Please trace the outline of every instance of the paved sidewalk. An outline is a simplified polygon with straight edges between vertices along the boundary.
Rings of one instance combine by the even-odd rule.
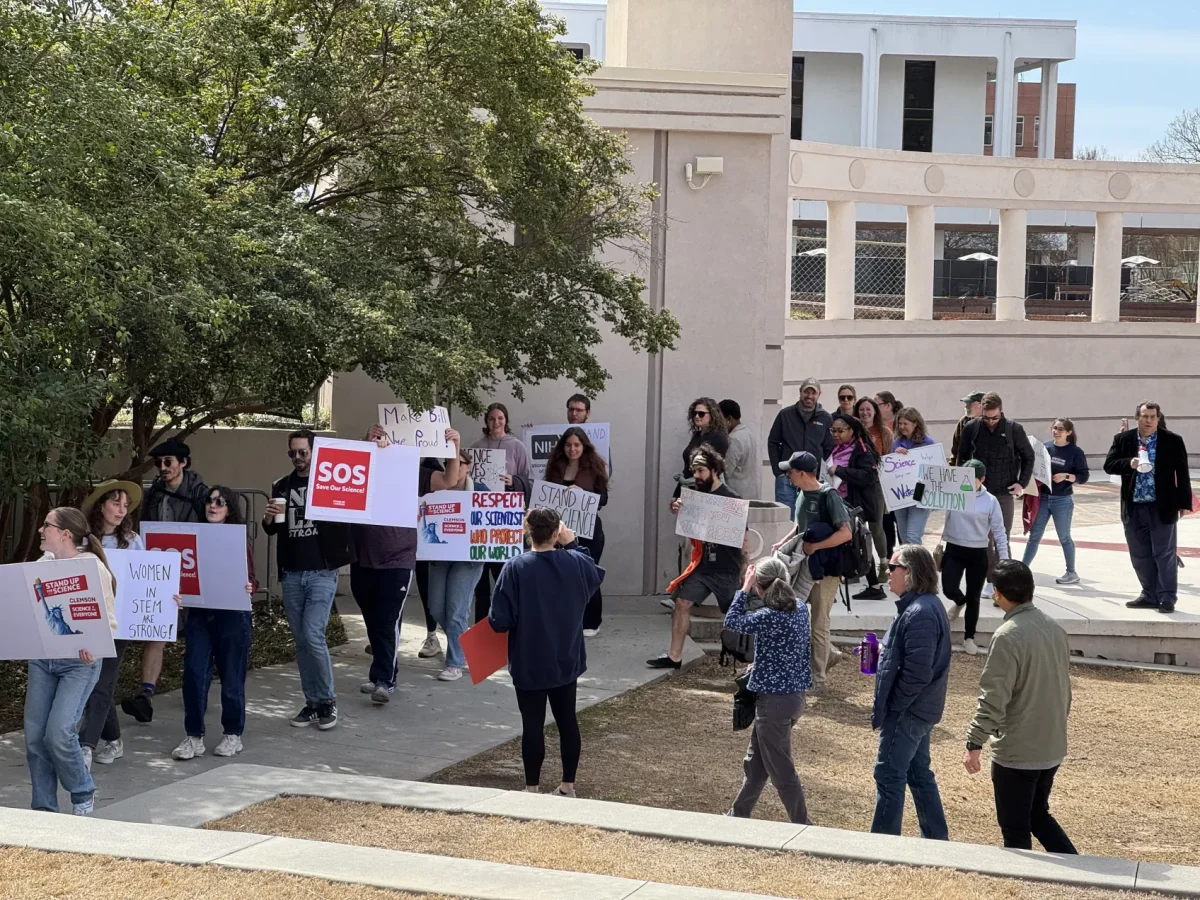
[[[230,761],[210,755],[220,737],[218,684],[213,683],[208,712],[208,754],[186,763],[172,760],[169,753],[184,736],[181,693],[177,691],[156,697],[154,722],[142,726],[120,713],[126,756],[109,766],[94,766],[98,808],[232,762],[416,780],[519,735],[520,719],[507,671],[476,686],[467,677],[453,684],[436,681],[442,660],[419,660],[416,653],[425,636],[421,604],[415,596],[405,611],[398,690],[390,703],[377,708],[358,690],[369,665],[361,616],[343,614],[350,642],[333,650],[340,719],[336,729],[293,728],[286,721],[303,705],[295,663],[252,671],[247,678],[246,751]],[[655,598],[605,597],[605,625],[587,644],[589,669],[579,684],[579,708],[596,704],[661,676],[643,663],[664,649],[670,624]],[[31,796],[21,731],[0,735],[0,806],[27,807]],[[698,658],[702,651],[689,641],[684,659]],[[338,597],[339,608],[355,610],[351,599]],[[70,810],[69,798],[60,792],[60,808]]]

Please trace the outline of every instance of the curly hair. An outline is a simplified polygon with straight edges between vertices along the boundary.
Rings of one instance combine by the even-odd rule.
[[[92,533],[103,537],[105,533],[105,522],[103,514],[103,507],[110,499],[114,499],[118,495],[127,495],[123,489],[114,489],[101,496],[92,506],[87,516],[87,523]],[[132,537],[135,533],[131,520],[131,516],[128,512],[117,526],[113,533],[116,540],[118,549],[127,549],[130,545]]]
[[[569,462],[565,448],[566,440],[572,436],[578,438],[583,446],[583,452],[579,460],[579,471],[590,471],[594,473],[596,492],[607,490],[608,478],[604,459],[600,456],[584,430],[577,426],[572,426],[563,433],[551,453],[546,466],[544,480],[553,483],[561,483]]]
[[[896,416],[897,420],[903,419],[912,423],[913,427],[913,431],[910,440],[917,444],[923,443],[928,436],[926,423],[921,414],[915,407],[905,407],[897,412]]]
[[[707,431],[728,435],[728,424],[717,402],[710,397],[701,397],[696,399],[689,405],[687,413],[688,427],[692,433],[697,433],[702,430],[695,425],[694,414],[697,406],[703,405],[708,409],[711,426]]]

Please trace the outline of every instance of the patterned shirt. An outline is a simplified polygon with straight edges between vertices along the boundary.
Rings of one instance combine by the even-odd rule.
[[[1153,465],[1156,460],[1157,436],[1157,430],[1147,438],[1140,441],[1140,445],[1147,450],[1152,467],[1148,473],[1137,472],[1135,476],[1133,499],[1133,503],[1152,503],[1156,501],[1155,475]]]
[[[738,590],[724,621],[724,626],[734,631],[755,636],[755,656],[748,687],[753,692],[773,694],[787,694],[801,692],[811,689],[813,685],[811,666],[809,612],[806,604],[800,601],[793,612],[785,612],[766,607],[746,612],[747,593]]]

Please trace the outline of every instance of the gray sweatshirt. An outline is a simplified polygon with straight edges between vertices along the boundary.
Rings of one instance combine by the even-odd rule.
[[[947,544],[953,544],[964,547],[984,548],[988,546],[989,531],[995,543],[1001,560],[1010,558],[1009,547],[1002,514],[998,500],[983,487],[975,492],[975,513],[951,511],[947,513],[943,539]]]

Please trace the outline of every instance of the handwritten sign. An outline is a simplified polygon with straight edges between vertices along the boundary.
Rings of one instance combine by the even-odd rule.
[[[1032,477],[1029,482],[1024,488],[1024,494],[1029,495],[1039,494],[1038,481],[1048,487],[1052,487],[1052,464],[1048,449],[1043,442],[1031,436],[1028,439],[1033,450],[1034,456],[1034,465]]]
[[[178,610],[173,597],[180,592],[182,555],[175,552],[141,551],[113,549],[106,552],[118,585],[116,596],[117,640],[176,642],[177,637]]]
[[[562,435],[568,428],[575,427],[582,429],[594,446],[599,456],[604,459],[610,476],[612,471],[610,451],[610,425],[606,423],[589,423],[573,426],[567,424],[555,425],[537,425],[524,429],[523,438],[530,459],[531,467],[535,480],[544,479],[547,463],[552,452]]]
[[[251,609],[251,598],[244,588],[248,581],[247,534],[245,525],[202,523],[142,522],[141,533],[149,557],[179,561],[179,584],[184,606],[211,609],[233,609],[247,611]],[[123,576],[118,574],[118,587],[122,589]]]
[[[686,489],[681,493],[682,505],[676,518],[676,534],[701,541],[741,548],[745,539],[749,506],[749,501]]]
[[[457,452],[453,445],[445,443],[445,430],[450,427],[450,415],[444,407],[434,407],[429,411],[419,412],[404,403],[379,404],[377,421],[386,431],[393,444],[418,448],[422,457],[441,458],[452,458]]]
[[[599,507],[600,495],[579,488],[550,483],[543,481],[535,481],[531,495],[530,506],[548,507],[557,511],[565,524],[580,538],[593,538]]]
[[[0,659],[11,660],[54,659],[77,659],[80,650],[87,650],[94,658],[115,657],[113,636],[103,591],[99,561],[91,555],[69,559],[0,566],[0,602],[3,606],[4,624],[0,631]]]
[[[458,491],[436,491],[422,496],[418,509],[418,532],[417,555],[418,560],[449,561],[503,562],[524,552],[524,495],[520,492]]]
[[[932,465],[921,465],[918,479],[924,486],[924,491],[918,506],[925,509],[974,513],[976,499],[974,482],[975,472],[972,467],[952,467]]]
[[[469,472],[471,483],[478,482],[485,484],[490,490],[502,491],[506,488],[502,477],[506,471],[506,452],[501,449],[477,448],[470,448],[471,462]]]
[[[918,505],[911,497],[917,481],[920,466],[925,465],[945,466],[946,460],[943,444],[933,444],[910,449],[907,454],[894,453],[883,456],[878,467],[880,483],[884,496],[887,511],[891,512]]]

